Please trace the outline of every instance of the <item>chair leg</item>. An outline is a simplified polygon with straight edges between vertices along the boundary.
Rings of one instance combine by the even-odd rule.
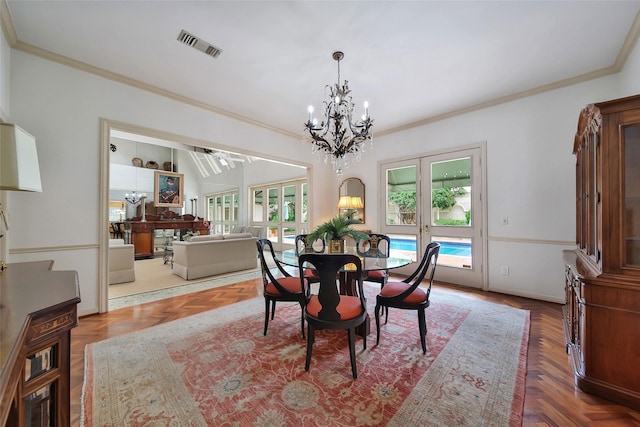
[[[301,308],[301,322],[302,338],[305,339],[304,322],[305,317],[304,314],[304,305],[301,303],[300,302]]]
[[[266,297],[265,300],[265,313],[264,332],[264,336],[266,336],[267,332],[268,325],[269,321],[269,314],[270,310],[269,305],[269,301]]]
[[[388,312],[388,307],[384,306],[382,306],[381,313],[384,314],[386,312]],[[381,284],[381,292],[382,290],[382,289],[386,283],[384,282],[379,283]],[[388,319],[388,314],[387,317]]]
[[[418,310],[418,314],[419,328],[421,343],[423,351],[423,354],[426,354],[426,331],[427,333],[426,326],[425,313],[425,309],[424,308]]]
[[[271,320],[274,320],[276,305],[276,301],[274,300],[272,300],[271,318]]]
[[[355,356],[355,328],[349,328],[348,331],[349,348],[351,365],[353,378],[357,379],[356,357]]]
[[[366,333],[365,333],[362,338],[363,338],[363,349],[366,350],[367,348],[367,337]],[[364,325],[363,326],[364,328]]]
[[[380,335],[380,310],[381,306],[378,304],[376,304],[375,308],[375,312],[376,332],[376,345],[380,344],[379,343]]]
[[[305,365],[305,371],[309,371],[310,362],[312,353],[312,348],[314,340],[314,328],[312,324],[308,322],[307,345],[307,351]]]

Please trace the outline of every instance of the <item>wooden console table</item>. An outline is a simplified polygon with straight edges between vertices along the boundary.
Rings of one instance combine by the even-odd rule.
[[[65,427],[70,425],[70,345],[71,329],[77,325],[77,305],[80,301],[77,273],[73,271],[51,271],[53,260],[10,264],[0,275],[0,365],[0,426],[60,426]]]
[[[134,253],[135,259],[153,258],[155,246],[154,237],[154,231],[157,229],[191,230],[195,233],[204,234],[208,234],[209,230],[203,219],[196,218],[191,215],[185,215],[181,217],[165,218],[161,216],[151,215],[147,215],[146,221],[141,221],[138,217],[125,222],[125,229],[131,230],[131,241],[134,245]]]

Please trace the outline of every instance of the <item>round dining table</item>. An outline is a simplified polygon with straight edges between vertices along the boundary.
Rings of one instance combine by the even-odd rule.
[[[410,258],[390,257],[359,256],[361,262],[363,277],[366,277],[368,272],[379,270],[389,270],[405,266],[414,261]],[[340,272],[339,277],[340,293],[344,295],[355,295],[356,282],[356,278],[352,270],[346,268]],[[289,249],[281,252],[277,260],[284,264],[295,267],[299,267],[298,255],[295,249]],[[356,328],[356,333],[361,336],[367,336],[370,332],[370,321],[368,315],[366,319],[361,327]],[[345,253],[357,254],[356,247],[345,247]],[[323,252],[312,251],[307,253],[324,253],[328,254],[328,248]]]
[[[387,257],[359,256],[361,261],[363,274],[377,270],[389,270],[405,266],[414,261],[410,258],[392,257]],[[289,249],[281,252],[281,256],[277,258],[281,263],[298,268],[298,255],[295,249]],[[355,247],[345,247],[345,253],[351,253],[357,255]],[[328,249],[325,249],[325,252],[308,252],[311,253],[328,253]]]

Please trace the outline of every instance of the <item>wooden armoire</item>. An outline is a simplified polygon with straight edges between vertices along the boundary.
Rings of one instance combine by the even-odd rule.
[[[576,250],[564,251],[566,303],[564,310],[564,323],[567,348],[573,362],[576,384],[582,390],[640,410],[640,95],[585,106],[580,114],[573,149],[576,159]]]

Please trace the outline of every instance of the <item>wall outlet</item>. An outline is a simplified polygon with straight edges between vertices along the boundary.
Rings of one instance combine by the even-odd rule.
[[[509,221],[509,218],[506,216],[502,218],[502,225],[508,225]]]
[[[504,275],[508,276],[509,274],[509,267],[507,266],[501,266],[501,274]]]

